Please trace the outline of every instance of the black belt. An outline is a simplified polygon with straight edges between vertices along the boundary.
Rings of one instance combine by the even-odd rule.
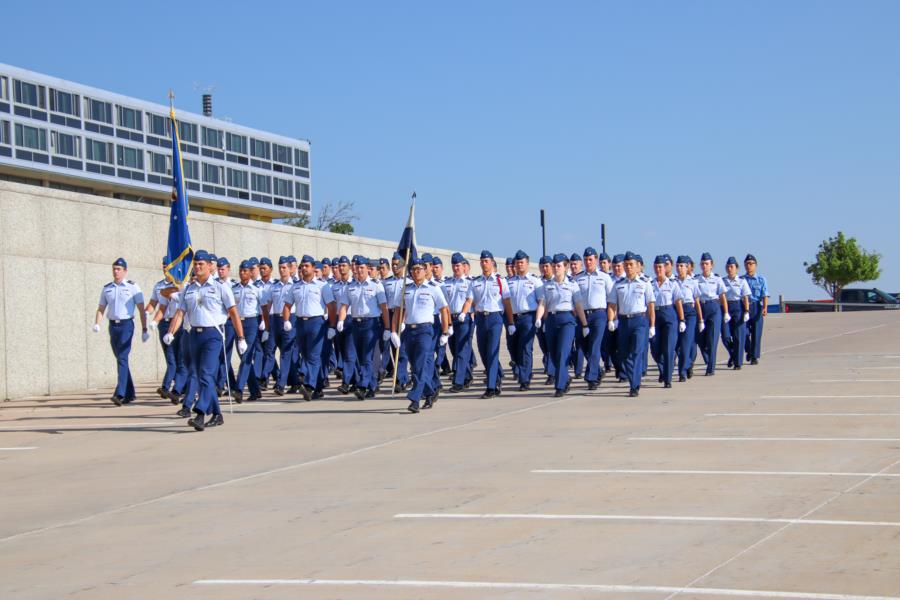
[[[568,310],[554,311],[548,311],[548,314],[553,315],[561,314],[570,313],[572,312],[572,308]]]
[[[692,301],[690,302],[683,302],[683,306],[688,307],[692,307],[696,304]]]
[[[133,320],[133,316],[129,318],[123,319],[111,319],[110,321],[115,324],[120,324],[126,321],[130,321]]]
[[[534,310],[530,310],[532,311],[524,311],[517,313],[515,313],[515,316],[526,315],[532,315],[536,314],[536,311]]]
[[[639,317],[645,317],[647,313],[640,312],[642,313],[635,313],[626,315],[626,314],[617,315],[617,318],[626,319],[631,319]]]
[[[663,309],[670,308],[674,308],[674,305],[655,305],[655,308],[657,311]]]
[[[378,318],[377,316],[373,316],[371,317],[354,317],[351,319],[355,322],[360,322]]]
[[[419,323],[407,324],[406,327],[413,329],[426,326],[433,327],[434,323],[432,322],[426,322],[424,323]]]
[[[478,314],[485,316],[493,314],[498,314],[502,312],[503,311],[475,311],[477,315]]]
[[[257,316],[241,317],[240,318],[241,321],[243,321],[251,319],[257,319],[259,318],[258,314]]]
[[[300,320],[307,321],[313,319],[323,319],[326,317],[322,316],[297,316],[296,318]]]
[[[718,304],[720,300],[716,299],[714,300],[705,300],[700,303],[703,305],[714,304]]]
[[[585,309],[584,311],[586,315],[589,315],[595,312],[602,311],[606,311],[606,308],[598,308],[596,309]]]

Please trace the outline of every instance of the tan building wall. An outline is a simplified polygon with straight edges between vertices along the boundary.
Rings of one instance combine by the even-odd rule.
[[[0,231],[2,235],[2,259],[0,278],[0,398],[9,399],[115,386],[115,365],[105,324],[98,335],[90,331],[102,286],[111,280],[111,262],[122,255],[129,263],[129,278],[138,283],[148,299],[153,286],[161,277],[160,262],[167,245],[169,209],[101,197],[0,181]],[[190,228],[193,245],[228,257],[234,263],[248,256],[311,255],[316,257],[342,255],[391,256],[397,242],[342,235],[207,214],[191,213]],[[142,344],[137,326],[131,358],[132,373],[136,381],[155,381],[161,378],[166,366],[155,334],[146,344]],[[452,250],[421,247],[442,257],[448,265]],[[467,254],[477,272],[477,255]],[[404,220],[398,219],[398,237]]]

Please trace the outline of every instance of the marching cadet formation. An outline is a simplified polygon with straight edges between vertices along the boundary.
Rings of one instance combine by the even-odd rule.
[[[181,406],[178,412],[197,431],[224,424],[219,398],[228,395],[238,403],[260,399],[270,385],[275,395],[298,394],[306,401],[322,398],[333,376],[337,393],[365,400],[393,381],[393,393],[406,393],[411,414],[434,407],[447,379],[450,394],[470,389],[479,359],[484,373],[484,400],[501,395],[504,379],[524,392],[533,388],[535,338],[543,354],[543,371],[555,397],[565,396],[574,380],[583,379],[589,392],[598,389],[605,377],[628,384],[628,396],[638,397],[652,355],[663,388],[692,379],[698,348],[708,377],[714,375],[720,337],[727,353],[729,369],[758,364],[769,292],[752,253],[745,256],[743,275],[734,256],[727,259],[725,277],[715,274],[712,256],[703,252],[697,274],[691,256],[656,255],[651,276],[646,275],[642,256],[631,251],[611,257],[588,246],[582,254],[544,256],[539,259],[539,276],[531,272],[529,256],[521,249],[506,261],[506,276],[500,274],[491,251],[480,252],[479,275],[471,275],[469,261],[459,252],[451,257],[451,274],[445,277],[442,259],[426,253],[406,265],[401,255],[373,260],[361,256],[326,258],[280,256],[276,265],[267,257],[242,260],[235,280],[228,259],[200,250],[195,253],[192,280],[180,290],[166,277],[155,285],[145,311],[141,288],[127,278],[127,262],[121,257],[112,264],[113,280],[102,289],[92,331],[99,332],[104,312],[108,318],[110,343],[117,362],[118,382],[111,401],[120,406],[136,399],[128,363],[136,311],[142,323],[142,342],[149,340],[149,329],[157,328],[167,367],[157,394]],[[499,358],[503,333],[511,360],[506,371]],[[235,349],[240,359],[236,373],[231,364]]]

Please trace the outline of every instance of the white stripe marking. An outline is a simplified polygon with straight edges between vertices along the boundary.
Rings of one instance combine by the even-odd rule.
[[[803,437],[629,437],[629,441],[739,441],[778,441],[801,442],[900,442],[900,438],[825,438]]]
[[[854,367],[855,369],[864,370],[883,370],[896,369],[900,369],[900,365],[896,366],[880,366],[858,367]]]
[[[815,343],[844,336],[867,331],[884,327],[887,325],[882,324],[874,326],[849,331],[820,338],[818,338],[802,342],[781,347],[765,350],[763,354],[771,353],[791,348],[798,347]]]
[[[769,524],[848,526],[884,527],[900,528],[900,522],[882,521],[828,520],[821,519],[783,518],[728,517],[637,515],[597,514],[551,514],[517,513],[403,513],[394,515],[396,519],[471,520],[557,520],[651,522],[744,523]]]
[[[119,424],[112,423],[100,424],[72,424],[50,425],[43,426],[37,425],[20,425],[0,426],[0,432],[7,431],[40,431],[66,429],[110,429],[133,428],[151,427],[168,426],[175,426],[176,422],[166,421],[164,422],[127,423]],[[176,423],[180,424],[180,421]]]
[[[854,399],[863,398],[867,399],[878,398],[900,398],[900,395],[763,395],[761,399]]]
[[[0,451],[23,451],[34,450],[38,448],[36,447],[2,447],[4,448],[0,448]]]
[[[810,476],[833,477],[900,477],[900,473],[896,474],[890,473],[831,472],[776,471],[717,470],[670,470],[628,469],[537,469],[531,471],[532,473],[549,474],[616,474],[685,475],[768,476]]]
[[[819,600],[900,600],[898,596],[877,596],[806,592],[799,592],[718,588],[641,585],[591,584],[468,581],[402,580],[340,579],[207,579],[194,581],[193,585],[214,586],[329,586],[372,587],[475,589],[521,590],[534,591],[574,591],[632,593],[655,593],[688,592],[698,595],[774,598],[789,598]]]
[[[893,383],[900,382],[900,379],[814,379],[809,381],[812,383],[868,383],[891,382]]]
[[[900,416],[900,413],[707,413],[703,416],[710,417],[885,417]]]

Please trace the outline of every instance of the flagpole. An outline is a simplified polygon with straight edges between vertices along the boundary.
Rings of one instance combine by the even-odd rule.
[[[404,263],[404,272],[402,286],[400,290],[400,303],[398,319],[398,336],[400,336],[403,323],[405,304],[405,288],[409,273],[409,264],[410,254],[412,247],[411,243],[407,248]],[[402,344],[402,337],[401,342],[394,350],[394,365],[391,388],[391,398],[394,398],[396,393],[396,385],[399,368],[399,359],[400,347]],[[416,192],[412,192],[413,206],[415,205]]]

